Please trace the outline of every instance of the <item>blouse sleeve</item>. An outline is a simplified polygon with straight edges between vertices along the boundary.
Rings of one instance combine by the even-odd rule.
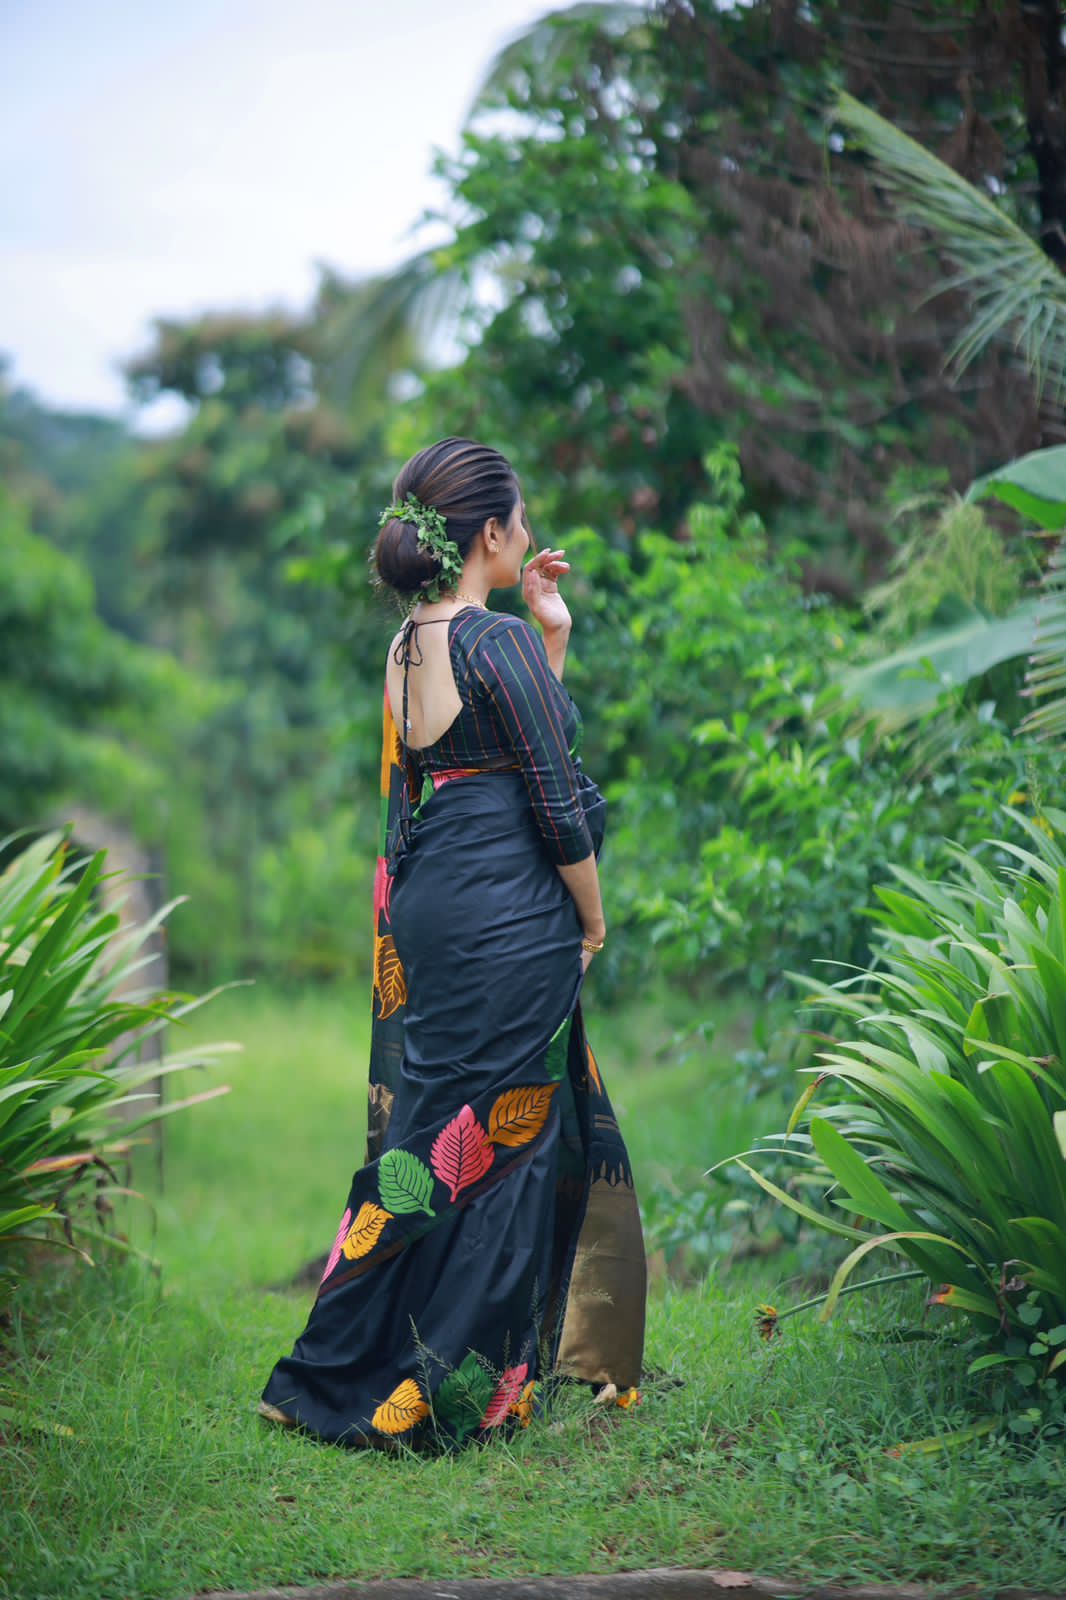
[[[559,702],[540,635],[518,618],[500,618],[480,637],[470,665],[521,765],[537,825],[556,864],[573,864],[593,854],[593,846],[564,732]]]

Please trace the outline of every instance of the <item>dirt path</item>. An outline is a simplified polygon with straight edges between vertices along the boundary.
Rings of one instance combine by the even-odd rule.
[[[931,1600],[946,1593],[914,1585],[810,1585],[798,1580],[774,1579],[725,1570],[653,1569],[645,1571],[591,1576],[556,1576],[509,1579],[404,1579],[329,1583],[309,1588],[291,1587],[200,1595],[196,1600],[730,1600],[746,1600],[748,1596],[762,1600]],[[1066,1590],[1055,1594],[1016,1587],[991,1588],[967,1585],[951,1591],[951,1600],[1066,1600]]]

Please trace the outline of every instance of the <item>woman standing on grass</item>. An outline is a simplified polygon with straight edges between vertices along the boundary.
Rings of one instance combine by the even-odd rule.
[[[499,451],[452,437],[419,452],[400,471],[372,556],[378,580],[411,607],[388,652],[384,699],[381,848],[375,887],[376,940],[367,1163],[357,1172],[306,1330],[269,1376],[259,1411],[273,1421],[301,1425],[322,1439],[355,1445],[401,1440],[455,1446],[515,1419],[525,1424],[536,1409],[538,1388],[551,1373],[589,1382],[605,1400],[631,1403],[640,1376],[646,1279],[643,1243],[628,1157],[585,1033],[579,997],[586,969],[606,938],[596,862],[606,826],[603,796],[581,768],[581,714],[561,683],[571,619],[557,582],[569,569],[561,551],[543,550],[522,566],[532,540],[516,475]],[[516,617],[487,609],[490,592],[519,583],[542,633]]]

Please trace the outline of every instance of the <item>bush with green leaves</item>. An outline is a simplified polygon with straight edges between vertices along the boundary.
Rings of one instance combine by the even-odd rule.
[[[971,1370],[1007,1365],[1022,1384],[1036,1387],[1066,1367],[1066,811],[1049,806],[1039,818],[1022,820],[1031,848],[996,840],[1014,864],[989,871],[971,854],[952,844],[957,869],[941,883],[896,867],[897,887],[878,887],[877,963],[832,983],[792,974],[822,1014],[847,1019],[850,1035],[818,1050],[814,1078],[798,1101],[786,1131],[766,1143],[775,1160],[784,1155],[796,1171],[796,1185],[782,1188],[758,1169],[759,1152],[739,1164],[784,1205],[853,1245],[834,1276],[822,1313],[829,1316],[853,1272],[877,1249],[903,1255],[930,1284],[931,1302],[958,1311],[971,1321],[986,1346]],[[796,1190],[828,1195],[821,1209]]]
[[[588,765],[603,778],[612,812],[604,879],[609,921],[618,934],[607,970],[618,977],[651,938],[659,965],[682,980],[742,983],[758,994],[782,988],[784,970],[822,957],[861,960],[869,953],[866,903],[893,861],[933,876],[949,866],[944,835],[979,848],[1011,794],[1054,790],[1062,757],[1033,739],[1014,740],[998,709],[996,694],[1013,704],[1025,660],[997,664],[1002,679],[987,675],[932,695],[931,707],[904,729],[886,729],[847,693],[840,669],[860,657],[861,618],[802,590],[792,554],[770,550],[760,520],[746,510],[736,455],[724,448],[706,458],[712,493],[689,511],[685,541],[643,533],[627,551],[611,548],[588,529],[566,537],[578,598],[573,651],[574,694],[588,711]]]
[[[70,798],[99,807],[146,838],[157,837],[159,812],[167,803],[166,764],[177,728],[207,715],[214,692],[202,679],[164,652],[138,644],[108,625],[100,611],[91,575],[77,557],[60,550],[30,528],[26,511],[0,484],[0,829],[20,826]]]
[[[122,928],[116,903],[105,910],[98,904],[107,852],[80,857],[70,850],[69,838],[59,831],[42,835],[12,854],[18,835],[0,841],[0,969],[0,1272],[9,1272],[13,1246],[30,1238],[63,1245],[55,1225],[61,1224],[69,1246],[80,1236],[123,1242],[84,1218],[78,1204],[92,1178],[98,1211],[106,1211],[112,1190],[123,1191],[112,1170],[113,1159],[127,1150],[130,1136],[173,1112],[227,1091],[224,1086],[163,1106],[153,1081],[210,1061],[236,1044],[218,1043],[138,1061],[143,1044],[205,1003],[211,994],[197,997],[155,990],[149,983],[130,989],[126,981],[157,958],[142,947],[182,897],[170,901],[143,923]]]

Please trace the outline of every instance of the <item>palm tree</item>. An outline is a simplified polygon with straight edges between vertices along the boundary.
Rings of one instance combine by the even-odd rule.
[[[1047,399],[1058,408],[1066,396],[1066,276],[1036,240],[1019,227],[995,201],[890,122],[844,92],[832,107],[833,120],[843,125],[872,160],[901,217],[933,234],[957,268],[942,289],[962,289],[973,309],[949,357],[960,371],[993,341],[1009,341]],[[1066,540],[1059,539],[1045,570],[1044,591],[1027,681],[1029,693],[1042,703],[1022,721],[1020,730],[1058,738],[1066,737]],[[996,493],[997,484],[1014,485],[1039,472],[1044,491],[1044,528],[1066,528],[1066,446],[1058,446],[990,475],[983,486]],[[1018,505],[1018,494],[1001,496]]]
[[[994,340],[1008,340],[1024,359],[1027,368],[1054,404],[1066,399],[1066,276],[1037,241],[1016,224],[1001,206],[899,128],[845,92],[840,94],[832,110],[833,119],[843,125],[875,163],[882,186],[892,195],[900,216],[935,235],[958,269],[941,287],[963,290],[972,304],[972,313],[949,355],[960,371]]]
[[[391,272],[347,284],[334,275],[324,274],[314,320],[318,328],[319,367],[328,399],[354,417],[376,413],[390,377],[402,372],[420,372],[432,366],[442,348],[459,341],[463,316],[476,304],[477,289],[447,248],[431,247],[416,253]],[[492,59],[470,103],[464,123],[464,131],[486,113],[504,108],[510,88],[530,76],[553,71],[582,36],[619,35],[647,20],[651,6],[627,0],[581,0],[566,9],[550,12],[510,39]]]

